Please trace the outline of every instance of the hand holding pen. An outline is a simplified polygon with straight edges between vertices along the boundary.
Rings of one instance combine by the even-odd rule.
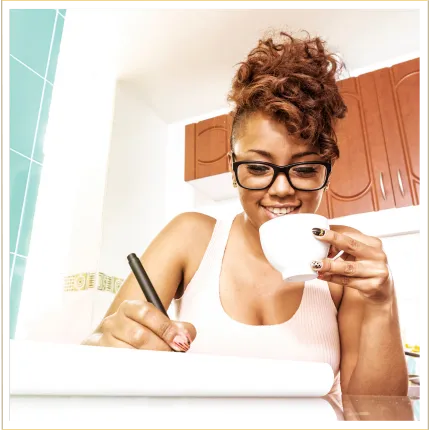
[[[191,342],[196,338],[196,330],[192,324],[170,320],[151,282],[140,261],[135,254],[128,255],[128,260],[137,281],[147,300],[126,300],[121,303],[116,312],[104,318],[96,332],[83,342],[84,345],[91,345],[148,350],[186,352],[190,348]]]
[[[169,331],[175,331],[175,327],[170,320],[166,311],[145,270],[142,265],[140,260],[134,253],[127,256],[127,258],[130,266],[135,276],[138,283],[148,302],[146,307],[150,306],[148,312],[152,312],[154,320],[158,320],[160,325],[156,328],[165,338]],[[185,330],[185,334],[175,334],[169,344],[173,344],[172,348],[178,352],[186,352],[189,348],[193,339]],[[166,319],[162,319],[160,315],[156,315],[157,311],[163,314]],[[150,308],[153,306],[156,310]],[[186,323],[178,323],[181,324],[188,324]]]

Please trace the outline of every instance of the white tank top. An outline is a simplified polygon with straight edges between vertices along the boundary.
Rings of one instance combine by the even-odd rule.
[[[217,355],[242,356],[303,361],[325,362],[331,365],[336,380],[330,393],[340,394],[339,374],[340,354],[340,346],[336,307],[333,302],[327,282],[318,280],[306,282],[300,306],[294,315],[284,323],[272,325],[248,325],[232,319],[223,309],[220,298],[219,287],[222,262],[230,231],[234,217],[217,220],[211,239],[198,269],[181,298],[176,301],[179,320],[190,322],[196,327],[197,336],[190,348],[189,353],[205,353]]]

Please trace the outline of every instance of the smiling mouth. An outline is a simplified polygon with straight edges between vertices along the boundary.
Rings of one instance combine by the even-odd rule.
[[[297,206],[283,207],[277,207],[261,206],[265,209],[271,219],[272,218],[279,217],[293,213],[297,213],[301,205]]]

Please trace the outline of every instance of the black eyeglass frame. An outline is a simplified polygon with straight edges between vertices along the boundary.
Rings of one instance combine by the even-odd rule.
[[[284,173],[289,183],[292,188],[298,191],[311,192],[317,191],[322,189],[326,186],[330,176],[332,167],[331,163],[326,162],[322,161],[315,161],[299,162],[290,164],[283,166],[279,166],[275,164],[267,162],[259,161],[235,161],[236,156],[233,152],[231,153],[233,161],[232,165],[236,180],[237,184],[242,188],[249,190],[262,190],[270,188],[276,180],[280,173]],[[314,189],[302,189],[297,187],[293,185],[289,175],[289,171],[294,167],[302,165],[308,165],[310,164],[324,165],[326,168],[326,172],[327,172],[325,180],[322,186]],[[239,180],[238,175],[238,167],[243,164],[245,165],[250,164],[266,165],[273,168],[274,172],[273,177],[271,181],[268,186],[261,188],[249,188],[242,185]]]

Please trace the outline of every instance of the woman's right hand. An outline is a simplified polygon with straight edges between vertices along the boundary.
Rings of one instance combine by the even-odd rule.
[[[86,345],[139,349],[162,351],[168,351],[187,352],[196,335],[196,329],[192,324],[183,322],[173,321],[168,318],[153,305],[145,301],[135,300],[125,300],[118,308],[116,312],[104,318],[97,330],[81,344]]]

